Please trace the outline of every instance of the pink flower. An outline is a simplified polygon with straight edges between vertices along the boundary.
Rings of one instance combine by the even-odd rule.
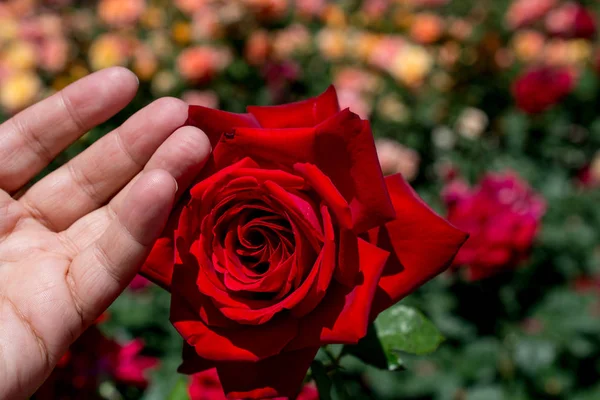
[[[545,16],[556,4],[556,0],[514,0],[509,9],[506,15],[506,20],[507,24],[510,28],[515,29],[532,24]]]
[[[158,359],[139,355],[144,343],[138,339],[130,342],[124,346],[104,336],[96,325],[91,325],[69,349],[67,353],[60,359],[51,375],[35,394],[34,399],[44,400],[99,399],[98,389],[103,379],[111,378],[121,384],[144,387],[148,384],[145,374],[149,369],[154,368],[158,365]]]
[[[144,289],[149,286],[152,283],[141,275],[136,275],[129,285],[129,289],[133,291],[140,291]]]
[[[190,400],[228,400],[224,394],[216,369],[214,368],[193,375],[190,383],[188,389]],[[319,400],[318,392],[314,386],[308,384],[303,386],[296,400]]]
[[[546,18],[546,30],[552,35],[564,38],[582,38],[589,39],[594,37],[596,33],[596,24],[594,15],[581,5],[573,2],[568,2],[559,8],[550,12]]]
[[[545,202],[542,197],[534,192],[527,183],[511,172],[486,174],[476,188],[471,188],[461,180],[455,180],[449,183],[444,191],[444,199],[448,212],[448,220],[460,229],[470,233],[470,237],[455,258],[454,265],[467,267],[468,279],[475,280],[484,278],[506,269],[514,267],[527,257],[539,227],[541,219],[545,211]]]
[[[118,382],[134,386],[143,387],[147,386],[148,382],[146,374],[148,370],[152,369],[157,367],[159,363],[157,359],[153,357],[143,356],[139,354],[142,350],[144,346],[144,342],[140,339],[135,339],[120,347],[117,353],[112,373],[114,377]]]
[[[563,68],[540,67],[529,71],[519,77],[513,85],[512,91],[518,107],[527,113],[534,114],[542,112],[550,108],[571,92],[575,84],[575,79],[574,75],[569,69]]]

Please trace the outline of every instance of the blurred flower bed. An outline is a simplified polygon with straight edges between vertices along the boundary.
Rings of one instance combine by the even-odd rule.
[[[190,103],[240,112],[249,104],[277,104],[316,95],[333,82],[344,106],[372,121],[382,168],[387,174],[401,172],[427,201],[472,236],[449,271],[403,302],[424,311],[446,338],[435,353],[424,356],[401,355],[401,371],[381,371],[353,357],[330,375],[337,386],[336,398],[481,400],[512,399],[600,399],[600,153],[600,45],[596,37],[600,5],[597,1],[539,0],[491,0],[468,2],[453,0],[105,0],[5,0],[0,3],[0,121],[95,70],[119,64],[134,70],[142,87],[133,103],[115,118],[88,133],[55,161],[51,169],[71,158],[144,105],[161,96],[176,96]],[[35,398],[46,399],[94,398],[117,399],[218,399],[218,384],[209,374],[191,379],[175,374],[180,358],[180,340],[168,322],[168,295],[139,277],[109,310],[107,317],[76,343]],[[314,388],[308,385],[301,398],[315,398]]]

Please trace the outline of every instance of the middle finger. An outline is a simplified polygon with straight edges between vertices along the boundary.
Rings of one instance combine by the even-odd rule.
[[[32,216],[51,229],[57,232],[65,229],[78,219],[103,205],[142,169],[157,149],[179,126],[183,125],[187,117],[187,105],[182,101],[172,98],[163,98],[152,103],[132,116],[121,126],[102,138],[82,153],[37,183],[22,196],[19,200]]]

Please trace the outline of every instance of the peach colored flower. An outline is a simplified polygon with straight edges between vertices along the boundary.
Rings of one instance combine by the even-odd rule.
[[[529,62],[539,60],[542,54],[546,40],[544,36],[537,31],[531,30],[524,30],[516,33],[512,40],[512,47],[514,50],[516,56],[520,61]]]
[[[345,67],[335,72],[334,85],[337,89],[346,89],[357,92],[361,91],[369,93],[374,93],[378,91],[381,85],[381,81],[378,76],[364,69],[356,67]]]
[[[182,93],[182,100],[190,105],[196,105],[205,107],[210,108],[214,108],[216,109],[219,105],[219,98],[216,92],[209,90],[202,91],[194,90],[190,90]]]
[[[108,25],[113,26],[120,27],[134,25],[138,21],[145,10],[146,6],[145,0],[101,0],[98,4],[98,14],[101,21]]]
[[[336,29],[324,28],[317,35],[316,39],[319,50],[323,56],[329,59],[339,59],[343,57],[345,53],[345,31]]]
[[[277,32],[272,39],[272,48],[274,57],[281,60],[290,58],[292,56],[297,53],[301,53],[310,49],[312,42],[311,34],[305,26],[301,24],[293,24]]]
[[[219,48],[208,46],[198,46],[185,49],[177,59],[177,68],[182,77],[187,81],[196,82],[204,82],[213,78],[219,72],[226,68],[231,62],[232,56],[229,50],[225,48]]]
[[[358,115],[363,119],[368,119],[372,111],[373,107],[371,101],[365,97],[363,93],[349,89],[342,89],[337,90],[338,99],[341,109],[348,108],[353,112]]]
[[[444,22],[440,16],[429,13],[420,13],[415,16],[411,26],[410,33],[411,38],[417,42],[424,44],[429,44],[438,41],[443,33],[444,29]]]
[[[113,33],[108,33],[100,36],[92,43],[88,52],[88,58],[92,70],[98,70],[112,66],[123,65],[127,64],[130,53],[129,45],[124,37]]]
[[[545,16],[556,4],[556,0],[514,0],[507,11],[506,18],[506,23],[510,28],[515,29],[532,24]]]
[[[384,70],[389,69],[397,55],[408,45],[406,40],[399,36],[387,36],[382,38],[374,44],[375,46],[370,55],[368,62],[377,67]]]
[[[266,62],[270,52],[270,44],[268,32],[264,30],[257,30],[252,32],[246,43],[244,52],[245,58],[249,64],[254,65],[261,65]]]
[[[9,112],[13,113],[19,111],[32,104],[37,100],[42,87],[42,83],[38,76],[33,72],[29,71],[20,71],[5,78],[0,86],[0,105]]]
[[[192,31],[192,38],[198,41],[201,41],[207,39],[215,39],[221,37],[223,28],[221,19],[217,13],[211,10],[210,12],[199,12],[194,14],[191,27]]]
[[[423,81],[430,72],[433,65],[433,59],[427,50],[423,46],[408,45],[394,58],[389,72],[396,79],[410,87],[416,87],[423,83]]]
[[[133,56],[133,61],[132,68],[133,72],[137,75],[140,80],[145,81],[150,80],[157,70],[158,66],[158,60],[156,55],[149,46],[145,45],[139,45],[135,50]]]
[[[470,37],[473,31],[473,26],[468,20],[462,19],[456,18],[458,19],[452,19],[449,25],[448,30],[449,34],[455,39],[459,41],[463,41]]]
[[[42,43],[41,45],[39,57],[40,66],[46,70],[54,73],[62,71],[65,68],[69,58],[70,46],[69,42],[65,39],[60,37],[52,38]]]
[[[399,173],[408,181],[413,181],[419,173],[420,158],[419,154],[414,150],[406,147],[394,140],[390,139],[377,139],[375,143],[380,164],[384,175],[391,175]]]

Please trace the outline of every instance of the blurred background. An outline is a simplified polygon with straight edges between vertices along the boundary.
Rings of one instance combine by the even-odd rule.
[[[321,399],[430,399],[443,400],[600,399],[600,82],[600,45],[596,38],[600,1],[537,0],[219,0],[1,0],[0,5],[0,121],[95,70],[119,64],[134,70],[142,83],[135,101],[116,117],[86,134],[55,161],[45,173],[75,156],[138,109],[161,96],[175,96],[192,103],[241,113],[247,105],[284,103],[316,95],[333,82],[344,106],[372,121],[382,168],[386,174],[401,173],[438,212],[472,235],[452,268],[404,300],[397,312],[409,313],[418,308],[433,324],[419,318],[420,335],[436,343],[390,355],[388,336],[402,330],[389,318],[376,324],[389,362],[380,362],[367,344],[353,349],[330,347],[311,373],[324,388],[322,375],[334,383],[330,393],[321,392]],[[103,317],[68,352],[35,399],[222,399],[217,379],[209,373],[191,378],[176,374],[182,341],[168,322],[169,295],[139,276]],[[300,398],[316,399],[314,384],[308,384]]]

